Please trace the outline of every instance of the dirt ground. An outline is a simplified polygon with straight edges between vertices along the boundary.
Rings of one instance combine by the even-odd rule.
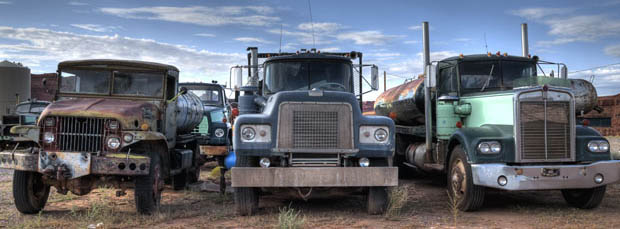
[[[402,180],[398,189],[404,198],[399,202],[404,206],[400,211],[389,215],[370,216],[365,213],[365,198],[361,195],[304,201],[299,199],[270,196],[261,197],[260,211],[256,216],[240,217],[234,214],[232,194],[221,195],[215,192],[201,191],[174,191],[168,188],[164,193],[160,212],[150,216],[140,216],[135,212],[133,192],[128,191],[126,196],[116,197],[114,189],[104,187],[84,196],[60,195],[53,190],[44,211],[36,215],[22,215],[14,208],[12,193],[12,173],[8,170],[0,170],[0,228],[85,228],[89,226],[103,228],[271,228],[283,226],[286,220],[295,221],[301,228],[416,228],[421,227],[452,228],[620,228],[620,218],[618,214],[620,207],[620,184],[609,185],[603,204],[599,208],[591,210],[581,210],[570,207],[564,202],[559,191],[541,191],[511,192],[488,190],[484,206],[480,211],[466,213],[454,211],[448,198],[442,177],[420,177]],[[610,138],[613,152],[620,154],[620,137]],[[209,167],[204,167],[202,173],[201,180],[212,180]]]

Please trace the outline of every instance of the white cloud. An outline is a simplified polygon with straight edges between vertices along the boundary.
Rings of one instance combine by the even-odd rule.
[[[421,42],[417,40],[408,40],[403,42],[405,44],[417,44]]]
[[[194,6],[190,7],[150,7],[128,8],[101,8],[100,11],[104,13],[130,19],[138,19],[155,20],[193,24],[197,25],[206,26],[239,25],[260,26],[266,26],[274,23],[280,21],[280,17],[272,16],[275,10],[270,7],[262,6],[233,6],[213,7]]]
[[[95,32],[107,32],[120,29],[122,27],[114,26],[106,26],[95,24],[71,24],[71,26],[78,28]]]
[[[198,33],[193,35],[196,35],[194,36],[207,37],[216,37],[216,36],[215,34],[205,33]]]
[[[82,6],[89,5],[88,3],[73,1],[72,1],[68,3],[68,5],[77,6]]]
[[[349,32],[345,32],[337,35],[336,38],[339,40],[349,40],[353,42],[358,45],[383,45],[390,41],[394,39],[404,37],[397,35],[386,35],[379,31],[375,30],[369,30],[371,31]]]
[[[0,1],[0,5],[7,5],[14,4],[12,2],[8,1]]]
[[[569,74],[569,78],[579,78],[581,79],[590,80],[591,76],[594,76],[594,85],[596,89],[599,96],[610,95],[614,95],[619,93],[618,88],[620,84],[620,65],[610,65],[612,66],[603,67],[586,71],[582,71],[577,73]]]
[[[246,43],[259,43],[266,44],[273,43],[271,42],[260,38],[250,37],[237,37],[239,38],[235,38],[234,40]]]
[[[317,23],[312,23],[314,24],[308,23],[303,23],[298,25],[298,29],[307,31],[311,31],[313,27],[316,33],[327,32],[334,32],[343,28],[343,26],[337,23],[319,22]]]
[[[289,40],[291,36],[298,40],[301,44],[308,45],[312,45],[313,43],[319,45],[324,44],[328,44],[332,43],[333,34],[327,33],[315,33],[313,38],[312,32],[308,31],[294,31],[275,29],[271,29],[266,31],[269,33],[280,35],[282,32],[283,40]]]
[[[423,73],[423,52],[418,52],[415,58],[407,59],[401,62],[389,64],[387,65],[388,73],[396,75],[401,75],[416,76],[419,74]],[[453,51],[439,51],[437,52],[431,52],[430,57],[432,61],[437,61],[442,60],[446,58],[455,56],[460,55]]]
[[[510,11],[511,14],[532,20],[536,19],[540,19],[548,16],[555,15],[570,13],[570,12],[574,11],[574,9],[568,8],[544,8],[541,7],[537,8],[525,8],[517,10]]]
[[[340,48],[336,47],[327,47],[325,48],[321,48],[317,50],[320,50],[322,52],[336,52],[340,51]]]
[[[454,39],[453,40],[453,41],[458,42],[469,42],[473,40],[469,38],[456,38]]]
[[[606,46],[604,50],[606,54],[611,56],[620,57],[620,44],[618,45]]]
[[[422,28],[422,26],[421,25],[417,25],[415,26],[411,26],[407,28],[410,30],[415,30],[413,31],[421,30]]]
[[[139,39],[127,37],[105,35],[101,36],[87,35],[36,28],[24,28],[0,27],[0,39],[16,40],[20,44],[0,44],[0,59],[9,59],[22,62],[29,66],[40,66],[46,62],[56,63],[60,61],[74,59],[109,58],[128,59],[150,61],[174,65],[180,68],[183,81],[199,81],[206,76],[219,76],[219,80],[223,82],[228,80],[228,71],[230,66],[244,63],[245,55],[238,53],[221,53],[191,48],[184,45],[170,44],[147,39]],[[44,69],[44,71],[52,71],[55,69]]]

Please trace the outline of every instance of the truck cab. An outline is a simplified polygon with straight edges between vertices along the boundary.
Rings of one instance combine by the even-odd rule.
[[[202,119],[203,107],[199,98],[185,90],[178,91],[178,79],[179,71],[175,66],[149,62],[122,60],[96,59],[60,62],[58,66],[58,91],[53,102],[44,109],[36,125],[24,125],[11,128],[11,132],[22,136],[16,147],[8,151],[0,152],[0,167],[14,170],[13,188],[16,208],[23,213],[30,214],[42,211],[52,185],[63,195],[70,191],[77,195],[85,195],[101,185],[109,185],[119,189],[116,195],[124,195],[127,188],[134,188],[137,212],[148,214],[158,209],[165,179],[170,180],[176,188],[183,188],[189,181],[196,180],[199,172],[196,158],[199,153],[195,138],[191,132]]]
[[[262,79],[257,78],[259,72],[253,71],[255,78],[250,77],[249,82],[256,84],[240,88],[244,93],[239,99],[240,114],[236,119],[234,125],[233,144],[236,155],[236,166],[232,168],[232,185],[235,189],[235,203],[237,212],[242,215],[249,215],[256,212],[260,193],[283,191],[293,191],[299,194],[302,199],[310,198],[313,192],[318,193],[327,188],[341,188],[351,190],[362,190],[368,194],[368,212],[372,214],[380,213],[386,208],[387,194],[386,187],[398,185],[397,168],[391,165],[394,151],[394,123],[389,118],[362,116],[360,102],[356,97],[353,59],[360,58],[361,67],[361,53],[323,53],[303,50],[297,53],[258,53],[255,48],[249,48],[248,62],[258,70],[258,57],[267,59],[262,63],[263,73]]]

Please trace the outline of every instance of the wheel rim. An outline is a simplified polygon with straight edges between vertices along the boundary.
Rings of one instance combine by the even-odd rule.
[[[466,174],[465,167],[463,162],[459,159],[458,159],[453,163],[453,168],[451,174],[451,183],[452,191],[455,196],[457,199],[461,199],[464,194],[465,196],[466,187],[467,189]]]

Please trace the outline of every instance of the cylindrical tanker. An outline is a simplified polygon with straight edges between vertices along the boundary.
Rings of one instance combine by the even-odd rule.
[[[407,125],[412,126],[424,124],[424,78],[419,78],[405,83],[387,90],[377,97],[374,107],[376,115],[386,116],[392,118],[397,125]],[[578,114],[585,114],[597,108],[597,93],[595,87],[588,81],[580,79],[568,79],[570,84],[570,88],[575,98],[575,112]]]
[[[177,125],[177,133],[190,133],[203,119],[204,111],[204,107],[199,97],[193,93],[188,91],[188,92],[179,96],[177,100],[177,106],[178,112],[176,117]]]
[[[411,126],[424,124],[424,78],[419,78],[387,90],[377,97],[374,106],[376,115],[387,116],[393,119],[396,124],[401,125],[411,125]]]

